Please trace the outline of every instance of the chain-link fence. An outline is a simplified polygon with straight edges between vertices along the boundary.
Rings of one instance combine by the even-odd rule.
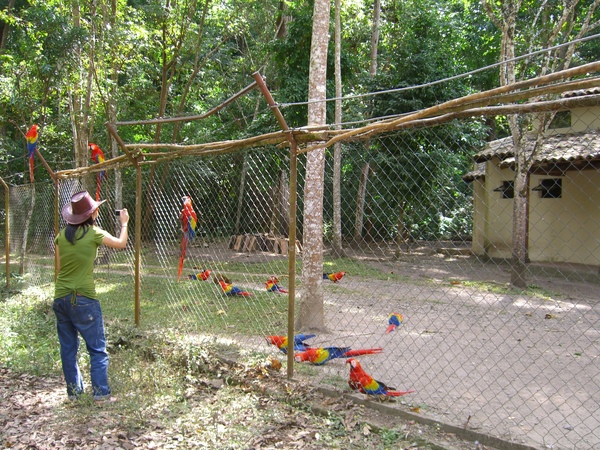
[[[484,129],[478,122],[465,120],[434,127],[382,134],[365,141],[342,143],[339,156],[339,203],[335,198],[334,148],[327,149],[323,219],[324,273],[346,272],[337,283],[325,276],[322,282],[326,329],[306,342],[315,347],[382,348],[383,352],[356,357],[373,377],[401,390],[416,390],[387,405],[426,418],[536,448],[594,448],[600,446],[598,408],[600,403],[599,324],[600,209],[599,204],[600,177],[595,132],[562,133],[549,139],[533,164],[528,185],[527,288],[519,291],[510,287],[514,164],[510,139],[484,145]],[[142,323],[145,327],[144,307],[158,310],[173,325],[193,333],[233,340],[249,352],[284,358],[276,348],[266,343],[265,336],[287,334],[288,295],[276,289],[288,287],[288,241],[290,193],[288,151],[276,148],[263,148],[210,157],[188,156],[142,168],[143,193],[124,187],[123,204],[131,212],[130,243],[126,251],[99,254],[97,269],[102,277],[135,275],[135,220],[140,220]],[[33,286],[53,282],[54,186],[40,184],[10,188],[11,253],[21,261],[23,281]],[[341,392],[349,392],[346,358],[341,357],[319,366],[297,362],[295,372]],[[300,155],[298,175],[296,302],[302,298],[303,193],[307,155]],[[113,213],[118,195],[110,174],[103,186],[100,225],[110,230],[118,223]],[[188,241],[182,258],[181,212],[185,195],[190,198],[197,217],[195,236]],[[73,180],[59,182],[60,206],[80,187]],[[396,312],[404,319],[394,331],[388,332],[388,317]],[[586,109],[587,129],[600,117]],[[141,217],[135,217],[136,201],[141,201]]]

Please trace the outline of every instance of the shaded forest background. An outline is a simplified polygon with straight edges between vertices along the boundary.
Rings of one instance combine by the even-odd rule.
[[[92,165],[88,142],[97,143],[110,159],[120,153],[104,126],[104,122],[133,121],[204,113],[250,84],[254,71],[263,74],[290,127],[307,126],[307,99],[313,11],[313,2],[268,0],[250,2],[238,0],[142,1],[40,1],[2,0],[0,16],[0,175],[10,185],[29,183],[24,133],[34,122],[40,126],[40,150],[54,171]],[[344,99],[342,127],[354,127],[375,119],[419,110],[451,99],[499,86],[501,74],[497,68],[476,71],[501,60],[505,31],[495,26],[483,3],[450,0],[372,1],[344,1],[340,10],[340,78]],[[470,206],[468,196],[437,192],[432,196],[430,189],[443,189],[443,183],[415,188],[409,180],[459,177],[471,166],[471,155],[489,140],[510,135],[507,117],[482,119],[443,128],[448,137],[415,132],[400,152],[376,151],[369,168],[388,172],[388,186],[376,189],[395,199],[402,199],[412,233],[424,238],[460,238],[470,233]],[[124,127],[118,131],[126,142],[200,143],[242,138],[280,129],[257,90],[236,100],[234,104],[203,121]],[[593,2],[581,2],[572,7],[572,20],[565,21],[555,12],[568,9],[538,1],[520,6],[518,22],[528,25],[513,29],[515,55],[523,54],[578,37],[577,31],[593,32],[596,25]],[[342,236],[396,238],[398,212],[382,209],[378,216],[370,216],[368,228],[357,230],[354,211],[343,212]],[[207,167],[206,179],[220,184],[223,195],[235,196],[241,178],[247,174],[241,154],[216,173]],[[563,49],[551,54],[574,65],[596,60],[600,50],[596,40],[581,43],[572,57]],[[353,177],[365,170],[364,145],[347,146],[341,177]],[[135,178],[126,169],[113,173],[122,189],[115,193],[117,204],[133,204]],[[514,69],[518,80],[534,75],[547,66],[548,54],[519,61]],[[328,45],[327,98],[336,97],[334,45]],[[463,202],[452,207],[456,213],[450,220],[427,212],[440,209],[428,200],[438,198],[446,205],[454,198]],[[278,166],[277,156],[271,155],[251,170],[269,171]],[[327,102],[327,124],[341,122],[334,114],[334,102]],[[43,166],[36,163],[35,181],[50,179]],[[331,236],[332,218],[324,217],[325,236]],[[236,220],[235,211],[228,211],[225,220],[232,228]],[[435,145],[435,141],[459,143],[454,149]],[[370,144],[387,151],[385,138]],[[83,181],[93,190],[93,174]],[[427,168],[421,164],[428,159],[436,163]],[[410,163],[413,156],[422,162],[419,166]],[[456,76],[453,80],[438,84],[433,82]],[[443,175],[433,166],[448,169]],[[477,71],[466,78],[457,75]],[[384,205],[398,202],[381,199]],[[330,35],[334,29],[332,13]]]

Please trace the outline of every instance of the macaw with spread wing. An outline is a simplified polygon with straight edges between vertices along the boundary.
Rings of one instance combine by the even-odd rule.
[[[278,347],[279,350],[285,354],[287,354],[288,342],[288,337],[281,335],[271,335],[266,337],[267,342]],[[304,341],[315,337],[315,334],[298,334],[294,336],[293,350],[302,352],[310,348]]]
[[[389,333],[395,330],[398,326],[402,324],[403,320],[403,316],[401,314],[397,313],[391,313],[388,317],[388,327],[385,333]]]
[[[178,268],[178,281],[180,280],[181,276],[188,243],[194,237],[197,224],[197,216],[192,206],[192,202],[190,196],[183,196],[183,207],[180,215],[180,219],[182,227],[182,232],[183,232],[181,244],[181,251]]]
[[[33,124],[25,135],[27,143],[28,154],[29,164],[30,182],[34,184],[34,165],[35,151],[37,147],[38,135],[38,128],[37,124]]]
[[[103,152],[97,144],[93,143],[88,143],[88,147],[91,151],[91,158],[93,162],[97,164],[105,161],[105,156]],[[96,180],[96,201],[100,201],[100,195],[101,183],[106,175],[106,171],[102,171],[97,173]]]
[[[304,351],[296,353],[294,358],[296,362],[304,362],[306,361],[314,365],[321,365],[332,359],[336,358],[349,357],[370,354],[377,354],[382,353],[383,348],[361,349],[352,350],[350,347],[309,347]]]
[[[347,273],[346,271],[339,271],[341,272],[331,273],[323,273],[323,279],[328,279],[335,283],[336,283],[342,279]]]
[[[220,280],[219,283],[222,289],[224,294],[228,296],[252,296],[252,293],[233,285],[222,280]]]
[[[413,390],[403,391],[399,391],[392,387],[390,387],[381,382],[376,380],[364,371],[360,363],[355,358],[350,358],[345,362],[350,365],[350,374],[348,383],[351,389],[356,390],[367,395],[373,395],[389,397],[393,397],[405,395],[416,391]]]
[[[267,292],[283,293],[284,294],[289,292],[281,286],[279,284],[279,280],[276,276],[271,276],[265,283]]]
[[[209,278],[212,271],[207,269],[195,274],[188,275],[188,278],[192,280],[200,280],[205,281]]]

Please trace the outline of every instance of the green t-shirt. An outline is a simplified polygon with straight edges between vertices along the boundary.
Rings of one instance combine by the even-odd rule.
[[[95,226],[89,226],[86,234],[81,237],[83,233],[83,227],[79,227],[76,232],[73,245],[65,238],[65,229],[61,230],[55,240],[58,247],[60,260],[60,270],[55,285],[55,298],[60,298],[75,292],[90,298],[95,298],[96,294],[93,276],[94,261],[97,256],[97,249],[101,244],[103,239],[108,233],[104,230]]]

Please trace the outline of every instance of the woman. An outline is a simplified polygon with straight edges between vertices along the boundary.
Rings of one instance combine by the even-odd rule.
[[[102,244],[112,248],[123,249],[127,246],[129,214],[125,208],[120,213],[121,230],[118,238],[93,224],[99,214],[98,208],[105,200],[97,202],[92,199],[88,192],[82,191],[73,195],[70,202],[63,207],[62,215],[67,225],[55,239],[58,269],[58,275],[55,285],[55,298],[53,307],[57,320],[57,328],[61,351],[61,361],[69,399],[74,400],[84,391],[83,381],[77,361],[77,354],[79,345],[78,332],[83,338],[90,356],[90,370],[93,399],[100,402],[111,399],[111,392],[108,381],[108,356],[101,308],[96,296],[93,269],[98,247]]]

